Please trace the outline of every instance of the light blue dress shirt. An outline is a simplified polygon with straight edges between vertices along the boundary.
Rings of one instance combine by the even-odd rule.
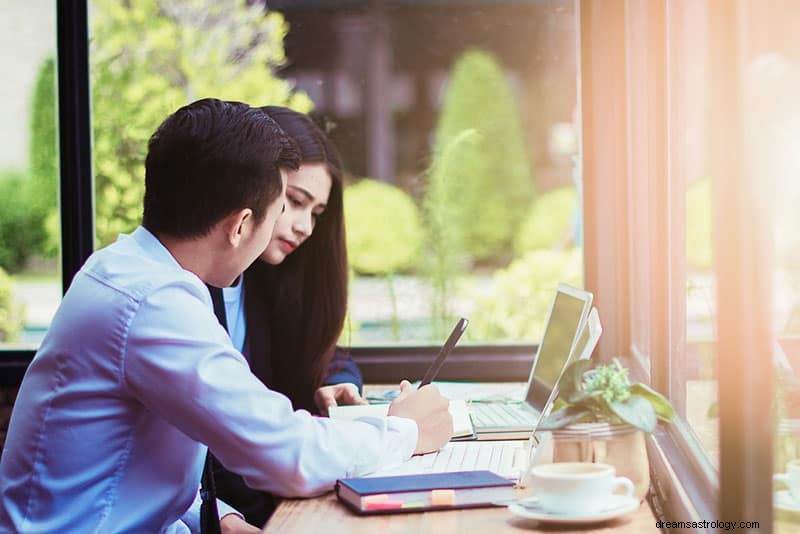
[[[292,410],[289,399],[268,389],[250,372],[244,357],[231,346],[230,338],[216,320],[207,288],[197,276],[181,268],[165,247],[146,229],[142,228],[93,254],[75,277],[37,353],[27,371],[16,400],[0,465],[0,528],[24,532],[182,532],[199,530],[197,492],[207,444],[224,466],[241,474],[250,486],[284,496],[311,496],[330,490],[337,478],[360,475],[409,458],[417,441],[417,425],[411,420],[394,417],[335,421]]]

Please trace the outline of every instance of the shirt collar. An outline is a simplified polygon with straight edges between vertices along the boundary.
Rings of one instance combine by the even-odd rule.
[[[185,270],[178,262],[166,247],[162,244],[158,238],[143,226],[138,226],[130,236],[148,255],[160,262],[164,263],[168,263],[177,267],[182,270]]]

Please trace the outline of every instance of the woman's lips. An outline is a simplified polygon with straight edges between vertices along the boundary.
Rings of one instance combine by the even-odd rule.
[[[279,241],[279,245],[282,251],[283,250],[286,254],[290,253],[296,249],[297,245],[291,242],[281,239]]]

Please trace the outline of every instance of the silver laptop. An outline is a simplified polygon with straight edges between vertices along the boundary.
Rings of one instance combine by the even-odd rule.
[[[476,402],[470,404],[470,413],[478,439],[527,439],[537,423],[546,404],[554,392],[558,381],[577,344],[591,306],[592,294],[565,284],[559,284],[549,315],[538,351],[530,372],[524,401]]]
[[[557,386],[551,392],[532,430],[524,435],[528,439],[524,441],[519,439],[514,440],[494,441],[450,442],[437,452],[415,456],[403,463],[382,469],[368,476],[383,476],[449,472],[487,469],[509,479],[519,480],[527,471],[538,443],[536,429],[547,414],[557,394]],[[577,343],[573,349],[569,361],[589,358],[597,344],[602,332],[602,327],[597,309],[592,308],[583,326]]]
[[[554,388],[547,400],[539,418],[531,431],[524,436],[530,438],[525,441],[518,439],[514,440],[492,441],[450,442],[437,452],[415,456],[403,463],[385,468],[368,476],[383,476],[449,472],[487,469],[509,479],[519,480],[526,473],[538,443],[536,429],[547,414],[557,394],[558,388]],[[569,361],[589,358],[600,338],[602,328],[596,308],[592,308],[570,357]]]

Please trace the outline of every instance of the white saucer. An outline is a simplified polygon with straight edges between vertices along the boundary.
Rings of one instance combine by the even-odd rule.
[[[779,510],[796,513],[800,513],[800,504],[792,496],[788,490],[779,490],[775,492],[774,499],[774,506]]]
[[[585,524],[606,521],[620,517],[639,508],[640,503],[638,499],[621,495],[613,495],[610,499],[607,507],[599,512],[588,514],[558,514],[547,511],[538,507],[535,499],[520,502],[509,505],[508,509],[515,515],[528,519],[551,523],[576,524]]]

